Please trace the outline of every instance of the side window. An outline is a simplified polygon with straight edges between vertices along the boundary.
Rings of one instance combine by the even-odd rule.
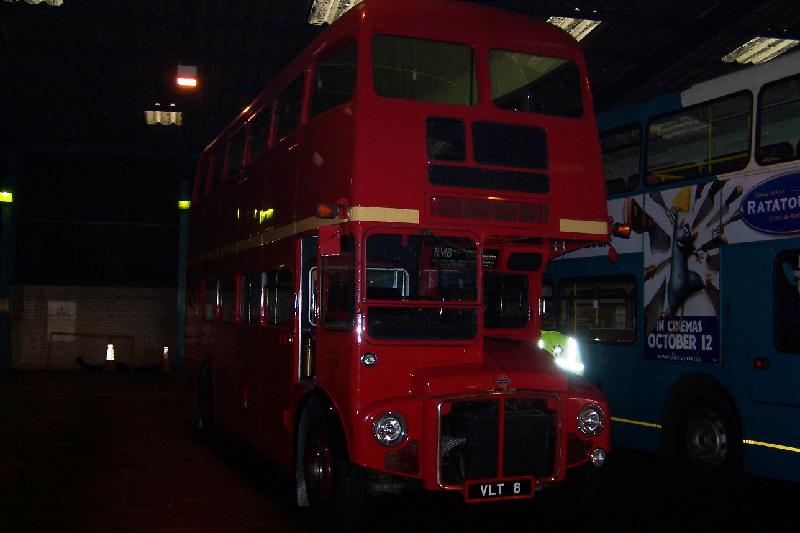
[[[355,43],[351,42],[322,60],[314,71],[312,83],[312,91],[309,112],[310,118],[349,100],[352,96],[355,88],[356,80],[357,49]]]
[[[631,343],[635,341],[637,300],[635,278],[631,277],[622,278],[589,278],[565,280],[559,283],[560,323],[564,333],[572,334],[589,342],[614,344]]]
[[[291,271],[287,269],[282,269],[277,271],[272,271],[264,274],[264,293],[265,319],[268,324],[277,325],[290,325],[292,322],[294,306],[294,292]]]
[[[530,317],[528,276],[516,274],[485,273],[484,278],[484,328],[523,328],[528,324]]]
[[[292,275],[290,270],[286,269],[282,269],[276,272],[276,291],[277,301],[275,309],[275,325],[291,325],[293,317],[294,305],[294,291]]]
[[[800,250],[788,250],[777,255],[774,265],[775,314],[774,325],[774,333],[775,343],[778,349],[783,352],[789,352],[800,353],[800,335],[796,332],[800,331]]]
[[[248,161],[253,162],[262,156],[267,150],[272,117],[272,106],[267,106],[259,112],[257,116],[251,121],[249,128],[250,141],[249,144],[249,154]]]
[[[242,167],[245,149],[246,135],[247,130],[246,127],[242,127],[232,135],[229,139],[227,147],[227,179],[237,175]]]
[[[639,183],[640,163],[640,146],[641,136],[639,124],[632,124],[610,130],[600,134],[606,190],[608,195],[635,189]]]
[[[748,164],[751,135],[752,95],[746,91],[711,102],[684,109],[655,119],[649,124],[647,143],[647,185],[654,185],[711,175],[717,175],[742,169]]]
[[[242,294],[240,299],[242,308],[241,311],[242,322],[246,324],[259,324],[261,320],[264,301],[264,289],[266,278],[266,273],[254,273],[244,275],[241,287]]]
[[[220,302],[219,281],[215,280],[210,280],[205,282],[205,293],[204,312],[203,316],[205,320],[217,320],[217,312]]]
[[[341,255],[335,256],[323,257],[323,282],[321,287],[322,309],[322,324],[324,328],[336,330],[348,330],[353,327],[355,314],[355,267],[354,240],[352,236],[347,236],[342,239]]]
[[[219,284],[219,304],[221,308],[221,319],[226,322],[232,322],[235,318],[235,307],[236,283],[233,279],[221,281]]]
[[[214,151],[211,163],[211,171],[209,178],[207,192],[211,192],[217,188],[221,180],[223,171],[224,161],[224,155],[218,146]]]
[[[759,127],[758,131],[759,145],[756,153],[758,163],[762,165],[770,165],[800,158],[800,76],[796,76],[787,80],[783,80],[769,84],[762,89],[759,99]]]
[[[197,200],[202,194],[206,192],[210,170],[211,156],[209,152],[203,154],[197,169],[193,190],[193,200]]]
[[[276,111],[276,140],[280,140],[293,131],[300,125],[304,84],[304,77],[302,74],[292,82],[278,97]]]

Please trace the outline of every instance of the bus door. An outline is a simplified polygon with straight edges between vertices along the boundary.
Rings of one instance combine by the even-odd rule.
[[[316,328],[316,361],[314,373],[317,382],[338,397],[346,397],[348,369],[348,364],[353,344],[353,334],[355,323],[355,289],[356,285],[355,264],[355,249],[353,235],[343,235],[340,240],[340,248],[335,255],[322,255],[329,251],[321,249],[319,258],[320,270],[317,308],[318,312],[318,324]]]
[[[726,305],[725,356],[731,358],[730,365],[747,369],[751,414],[745,432],[745,438],[798,447],[800,443],[797,433],[800,421],[800,325],[800,240],[794,239],[785,241],[775,240],[728,246],[723,251],[723,292],[729,300]]]
[[[298,381],[310,383],[314,381],[316,374],[316,333],[318,316],[317,287],[319,281],[318,254],[318,240],[317,236],[303,237],[300,241],[300,274],[299,307],[300,311],[297,349],[298,355],[298,367],[293,382]]]

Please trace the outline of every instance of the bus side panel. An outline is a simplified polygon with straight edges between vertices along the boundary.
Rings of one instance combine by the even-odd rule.
[[[773,324],[777,319],[775,305],[775,276],[785,275],[781,265],[776,265],[776,259],[783,250],[800,250],[800,239],[774,240],[734,245],[725,249],[723,287],[728,301],[726,305],[725,354],[744,376],[740,395],[749,399],[744,434],[745,440],[757,442],[745,447],[745,465],[748,470],[779,478],[794,480],[800,479],[800,438],[797,430],[800,426],[800,353],[781,353],[776,347]],[[796,450],[792,451],[768,445],[787,446]],[[756,366],[756,361],[766,361],[765,365]],[[790,265],[793,271],[798,265]]]
[[[278,324],[268,323],[260,327],[260,343],[256,364],[259,387],[259,423],[258,448],[270,458],[288,466],[292,455],[291,440],[291,429],[287,424],[293,403],[292,396],[297,377],[297,363],[294,339],[294,321],[293,316],[287,324],[282,318]],[[296,278],[295,240],[286,239],[274,244],[262,247],[261,260],[261,272],[275,272],[281,269],[290,269],[292,279]],[[284,308],[279,314],[283,317],[287,313],[293,315]],[[293,290],[291,303],[293,308],[294,294]]]

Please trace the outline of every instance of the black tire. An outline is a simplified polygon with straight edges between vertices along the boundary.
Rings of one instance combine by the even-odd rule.
[[[693,396],[684,410],[678,427],[676,447],[679,452],[678,458],[685,466],[697,473],[719,476],[738,473],[741,469],[742,449],[742,440],[739,420],[735,410],[723,396],[712,391],[704,391]]]
[[[303,444],[302,454],[303,476],[310,509],[310,516],[314,530],[321,533],[340,533],[353,531],[360,523],[364,500],[366,492],[363,471],[348,460],[343,437],[336,420],[326,415],[319,403],[313,401],[307,405],[301,430],[305,432],[299,442]]]
[[[213,406],[213,384],[210,366],[207,361],[202,364],[198,381],[198,400],[197,427],[199,432],[204,435],[210,435],[216,429]]]

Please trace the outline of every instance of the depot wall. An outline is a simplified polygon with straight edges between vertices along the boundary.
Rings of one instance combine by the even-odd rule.
[[[25,369],[76,369],[81,367],[75,360],[79,357],[89,365],[104,365],[107,347],[109,341],[115,345],[115,360],[132,368],[145,368],[159,363],[165,345],[174,353],[176,334],[176,290],[172,288],[45,286],[39,285],[19,285],[12,288],[11,307],[11,367]]]

